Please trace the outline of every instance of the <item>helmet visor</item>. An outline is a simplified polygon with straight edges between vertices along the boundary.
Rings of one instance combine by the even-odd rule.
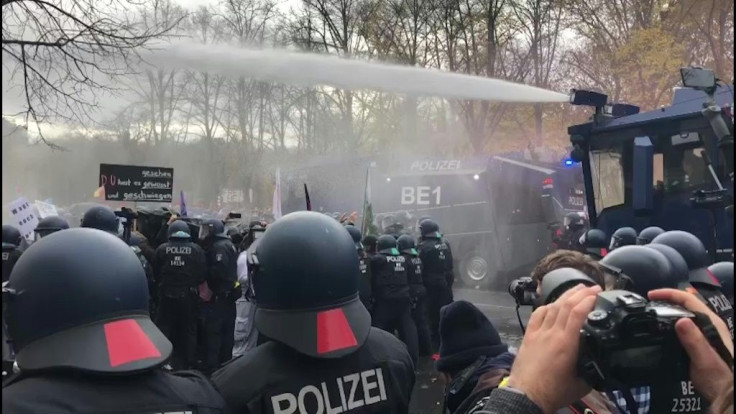
[[[202,225],[201,227],[200,225],[199,235],[199,239],[202,240],[208,239],[214,235],[214,229],[209,225]]]

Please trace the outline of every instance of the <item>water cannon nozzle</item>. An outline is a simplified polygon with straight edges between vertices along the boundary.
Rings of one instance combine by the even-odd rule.
[[[606,105],[608,100],[608,96],[602,93],[591,91],[584,90],[572,89],[570,95],[570,104],[578,106],[587,106],[597,108],[602,108]]]

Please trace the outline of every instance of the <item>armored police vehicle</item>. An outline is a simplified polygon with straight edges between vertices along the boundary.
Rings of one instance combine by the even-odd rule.
[[[441,231],[452,247],[456,275],[466,287],[504,289],[511,279],[527,273],[550,250],[552,230],[556,229],[566,213],[573,211],[583,212],[584,204],[582,175],[578,167],[563,163],[544,163],[513,155],[503,156],[494,156],[463,159],[424,159],[379,166],[372,178],[372,204],[376,216],[403,215],[407,212],[415,219],[428,216],[437,221]]]
[[[707,247],[714,261],[733,260],[733,92],[732,85],[718,83],[712,72],[696,67],[681,70],[685,87],[675,88],[672,105],[640,114],[637,106],[608,103],[606,94],[578,90],[571,93],[571,104],[595,107],[595,113],[589,122],[569,127],[568,131],[573,145],[572,158],[581,164],[584,175],[585,196],[591,224],[609,234],[621,227],[630,225],[639,231],[648,226],[658,226],[668,230],[683,230],[696,235]]]

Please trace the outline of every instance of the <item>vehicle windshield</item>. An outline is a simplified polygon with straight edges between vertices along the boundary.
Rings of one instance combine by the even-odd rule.
[[[621,148],[605,148],[607,149],[593,150],[590,155],[595,205],[599,211],[609,207],[620,205],[624,203],[624,188],[625,190]]]

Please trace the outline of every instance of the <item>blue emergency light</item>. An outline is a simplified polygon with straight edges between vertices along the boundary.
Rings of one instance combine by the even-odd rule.
[[[575,162],[572,159],[568,158],[564,160],[564,164],[567,168],[568,167],[574,166]]]

